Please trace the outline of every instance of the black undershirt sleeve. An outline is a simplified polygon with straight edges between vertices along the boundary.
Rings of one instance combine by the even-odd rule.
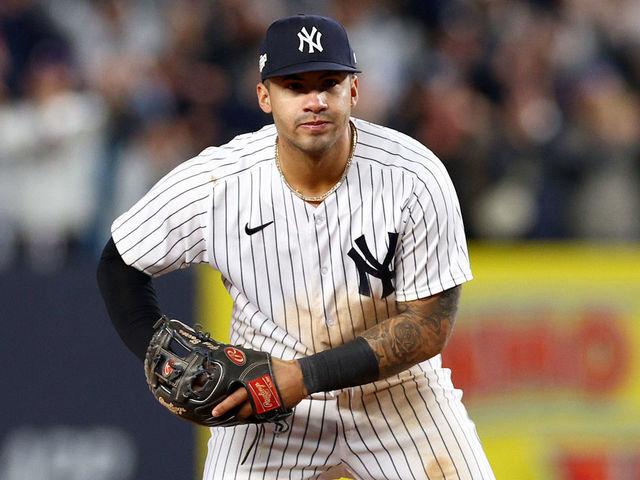
[[[161,315],[151,277],[126,264],[121,257],[111,237],[102,253],[97,270],[97,277],[99,288],[111,320],[117,332],[128,348],[140,359],[144,361],[146,350],[154,331],[153,326]]]

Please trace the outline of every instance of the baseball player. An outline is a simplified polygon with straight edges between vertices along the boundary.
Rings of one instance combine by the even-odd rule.
[[[284,479],[333,478],[343,475],[359,479],[429,479],[488,480],[494,477],[475,429],[439,356],[453,328],[462,283],[472,278],[457,194],[443,165],[424,145],[398,132],[350,116],[358,100],[358,67],[343,26],[331,18],[300,14],[273,22],[266,33],[257,59],[262,78],[256,89],[259,107],[273,118],[273,125],[237,137],[222,147],[211,147],[174,169],[112,225],[112,236],[104,250],[98,270],[99,285],[114,325],[128,347],[142,359],[160,314],[151,278],[197,263],[207,263],[220,272],[233,301],[230,342],[272,355],[274,377],[286,406],[296,408],[285,432],[272,424],[225,427],[212,427],[203,479]],[[247,391],[240,387],[212,410],[215,418],[237,408],[241,418],[253,414]],[[261,437],[256,448],[250,448],[259,432]]]

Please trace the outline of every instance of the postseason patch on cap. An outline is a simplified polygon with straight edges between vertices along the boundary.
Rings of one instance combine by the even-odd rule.
[[[268,57],[266,53],[263,54],[259,56],[259,71],[262,72],[266,64]]]
[[[260,46],[258,65],[262,80],[271,77],[313,71],[321,71],[328,70],[337,71],[360,72],[356,66],[356,57],[351,47],[344,27],[336,20],[326,17],[311,15],[298,15],[277,20],[269,27]]]

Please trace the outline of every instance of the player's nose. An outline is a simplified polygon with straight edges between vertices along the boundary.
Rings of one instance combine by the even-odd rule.
[[[318,113],[326,110],[328,107],[326,96],[326,92],[319,90],[310,90],[305,97],[304,110],[309,112]]]

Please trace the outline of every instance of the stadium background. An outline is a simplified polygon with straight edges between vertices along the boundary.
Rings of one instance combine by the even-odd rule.
[[[640,477],[640,327],[640,253],[638,241],[640,230],[640,0],[529,0],[375,1],[197,0],[161,1],[3,0],[0,4],[0,299],[3,411],[0,421],[0,480],[114,479],[197,478],[201,467],[202,433],[166,414],[149,396],[138,361],[123,347],[104,313],[95,284],[95,264],[112,219],[169,169],[206,147],[268,122],[255,106],[254,86],[258,79],[255,51],[266,26],[275,18],[304,11],[332,15],[345,23],[362,69],[359,117],[393,126],[421,140],[443,160],[456,183],[467,228],[475,280],[466,286],[455,333],[444,354],[482,438],[499,479],[636,480]],[[214,271],[199,268],[158,279],[164,311],[187,321],[203,321],[224,338],[226,300]]]

